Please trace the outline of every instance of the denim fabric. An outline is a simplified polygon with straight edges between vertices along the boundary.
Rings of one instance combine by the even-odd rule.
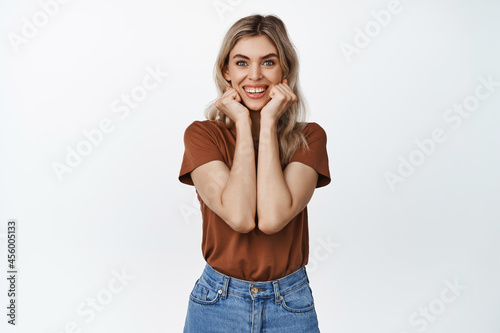
[[[185,321],[184,333],[279,333],[319,333],[318,322],[313,297],[305,267],[281,279],[263,282],[255,282],[240,280],[217,272],[207,264],[201,276],[196,282],[189,297],[188,309]]]

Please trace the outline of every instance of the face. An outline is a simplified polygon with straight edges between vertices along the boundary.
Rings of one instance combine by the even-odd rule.
[[[242,103],[250,110],[255,111],[259,111],[270,101],[269,92],[273,84],[279,84],[282,80],[282,69],[278,57],[278,51],[272,42],[264,35],[240,38],[229,54],[228,64],[223,71],[225,79],[231,82],[232,87],[241,95]]]

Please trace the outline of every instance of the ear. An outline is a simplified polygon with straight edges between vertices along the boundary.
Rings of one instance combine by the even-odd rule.
[[[229,66],[225,65],[222,70],[222,72],[224,77],[227,81],[231,81],[231,79],[228,71],[228,67]]]

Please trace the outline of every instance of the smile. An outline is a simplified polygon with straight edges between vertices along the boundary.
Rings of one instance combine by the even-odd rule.
[[[243,88],[247,96],[254,99],[258,99],[264,96],[266,91],[267,91],[268,86],[267,86],[261,85],[263,86],[256,86],[252,87],[248,86],[244,86]]]

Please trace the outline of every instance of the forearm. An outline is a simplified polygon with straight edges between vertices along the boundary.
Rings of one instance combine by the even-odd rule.
[[[260,131],[258,160],[257,173],[257,212],[259,229],[266,233],[275,233],[282,229],[289,222],[288,213],[292,206],[292,197],[286,182],[280,163],[276,121],[271,119],[262,118]]]
[[[221,194],[221,204],[226,207],[229,207],[230,216],[228,219],[232,228],[240,232],[249,232],[255,227],[256,201],[256,179],[255,156],[251,127],[251,121],[249,117],[236,123],[236,143],[235,152],[231,169],[228,180]]]

